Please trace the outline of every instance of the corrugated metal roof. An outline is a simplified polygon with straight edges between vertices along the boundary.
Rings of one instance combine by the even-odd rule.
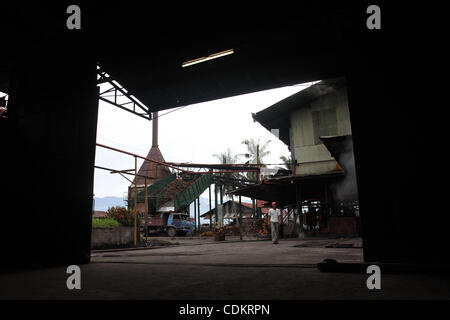
[[[266,202],[261,200],[257,200],[257,208],[261,208],[261,212],[264,214],[266,214],[268,212],[269,208],[263,206],[267,203]],[[254,208],[253,207],[252,203],[245,202],[241,202],[241,205],[246,208],[250,209]],[[213,208],[212,210],[208,211],[201,215],[201,217],[205,217],[210,215],[212,212],[213,214],[215,209]],[[232,200],[229,200],[225,202],[222,204],[225,206],[230,206],[232,202]],[[233,202],[237,205],[239,205],[239,201],[235,201]]]
[[[295,184],[317,183],[327,179],[341,179],[345,174],[343,170],[339,170],[337,171],[331,171],[323,174],[305,175],[294,175],[283,177],[268,179],[259,184],[252,185],[235,190],[228,193],[229,194],[239,195],[247,197],[260,199],[271,202],[271,201],[275,201],[280,205],[289,204],[295,202],[296,196],[296,189]]]

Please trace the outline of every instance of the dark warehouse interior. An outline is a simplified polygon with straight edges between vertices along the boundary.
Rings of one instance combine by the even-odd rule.
[[[382,30],[367,30],[365,10],[370,2],[322,2],[300,3],[294,8],[247,7],[220,4],[203,12],[193,5],[180,8],[106,5],[96,1],[82,5],[82,30],[69,30],[66,26],[66,1],[46,7],[36,3],[25,6],[11,2],[1,9],[2,49],[0,53],[0,91],[9,93],[8,116],[0,119],[1,152],[0,156],[2,211],[0,239],[2,254],[0,270],[17,270],[34,265],[51,266],[89,263],[94,169],[98,105],[97,64],[122,84],[153,112],[195,103],[305,82],[342,76],[347,80],[359,197],[365,262],[390,263],[449,270],[450,256],[446,253],[448,228],[445,189],[437,183],[445,173],[444,158],[436,151],[445,147],[445,140],[436,131],[440,110],[416,108],[424,88],[418,87],[420,62],[426,59],[419,53],[426,48],[417,41],[417,32],[405,32],[396,20],[399,9],[386,6],[383,10]],[[194,68],[181,68],[182,62],[232,48],[236,54],[200,64]],[[26,234],[33,234],[34,249],[24,254],[22,249],[30,245]],[[28,223],[12,228],[18,218]],[[427,241],[416,241],[419,235]]]

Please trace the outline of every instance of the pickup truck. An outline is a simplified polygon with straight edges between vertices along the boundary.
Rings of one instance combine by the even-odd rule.
[[[162,232],[167,233],[168,236],[173,237],[178,234],[179,235],[185,235],[192,232],[194,229],[194,223],[189,220],[188,214],[184,213],[174,213],[163,213],[155,215],[150,215],[147,222],[148,233],[160,233]],[[145,233],[145,218],[143,218],[141,222],[141,227]]]

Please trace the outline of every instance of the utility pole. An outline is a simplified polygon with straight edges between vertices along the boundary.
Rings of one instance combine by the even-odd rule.
[[[137,240],[136,223],[137,205],[137,157],[135,156],[135,166],[134,189],[134,230],[134,245],[136,248]]]
[[[146,177],[145,180],[145,197],[144,201],[145,209],[145,236],[148,237],[148,202],[148,181]]]

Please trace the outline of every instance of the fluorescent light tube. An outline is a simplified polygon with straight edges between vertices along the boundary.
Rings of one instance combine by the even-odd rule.
[[[186,67],[189,66],[203,62],[219,58],[224,56],[229,55],[234,53],[234,50],[232,49],[228,49],[230,50],[227,50],[212,54],[206,57],[203,57],[187,61],[182,63],[182,67]]]

